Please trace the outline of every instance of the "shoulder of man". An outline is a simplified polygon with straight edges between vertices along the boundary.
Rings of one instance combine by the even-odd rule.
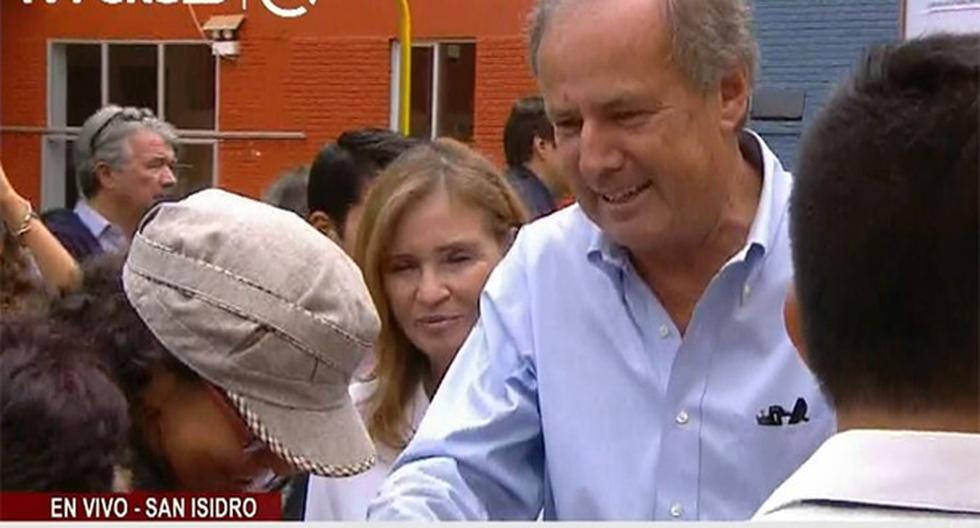
[[[101,247],[97,239],[89,230],[74,211],[66,208],[60,208],[47,211],[40,216],[45,225],[77,261],[81,261],[93,255],[101,252]]]
[[[543,265],[548,270],[554,270],[554,264],[572,265],[579,260],[585,262],[590,244],[598,230],[577,204],[573,205],[526,224],[520,228],[514,243],[505,261],[520,260],[526,271],[532,273]]]

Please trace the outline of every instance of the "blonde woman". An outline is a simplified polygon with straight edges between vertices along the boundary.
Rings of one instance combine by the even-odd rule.
[[[374,497],[395,458],[412,437],[453,358],[477,320],[479,295],[488,277],[505,252],[514,234],[527,217],[522,205],[502,174],[486,159],[455,140],[441,139],[408,150],[384,171],[367,199],[354,252],[382,321],[381,335],[375,349],[376,363],[369,379],[350,388],[378,451],[380,460],[372,470],[356,477],[333,481],[311,478],[305,520],[364,520],[369,501]]]

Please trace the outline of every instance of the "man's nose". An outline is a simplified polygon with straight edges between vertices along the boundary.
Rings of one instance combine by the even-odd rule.
[[[163,168],[161,174],[160,179],[160,183],[162,187],[167,188],[174,186],[177,182],[177,178],[174,172],[172,167],[168,165]]]
[[[579,140],[579,150],[578,169],[583,176],[594,177],[621,169],[624,161],[624,155],[616,143],[614,133],[597,120],[587,120],[583,122]]]

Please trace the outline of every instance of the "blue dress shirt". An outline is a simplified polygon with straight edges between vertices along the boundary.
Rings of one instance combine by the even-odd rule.
[[[79,199],[74,208],[75,213],[81,221],[97,240],[103,251],[107,253],[121,253],[125,251],[128,246],[128,241],[127,237],[120,228],[111,223],[98,212],[94,209],[83,199]]]
[[[738,520],[750,518],[758,507],[835,430],[835,418],[810,371],[801,362],[786,335],[782,315],[783,300],[792,274],[785,212],[792,179],[759,137],[751,135],[763,167],[763,189],[746,245],[722,267],[707,287],[682,338],[660,302],[634,270],[624,249],[613,244],[576,204],[523,228],[509,253],[490,277],[481,299],[481,317],[448,372],[419,429],[369,510],[369,519],[535,519],[590,520]]]

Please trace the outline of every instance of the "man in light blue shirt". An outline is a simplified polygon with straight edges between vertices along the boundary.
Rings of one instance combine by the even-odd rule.
[[[415,438],[401,457],[368,514],[371,519],[530,519],[595,520],[728,520],[749,518],[763,501],[834,430],[834,417],[812,376],[793,351],[782,322],[782,304],[792,274],[785,217],[791,178],[759,137],[744,130],[756,61],[756,48],[744,0],[539,0],[532,17],[531,58],[555,130],[558,153],[579,203],[525,228],[488,282],[481,300],[481,317],[446,376]]]

